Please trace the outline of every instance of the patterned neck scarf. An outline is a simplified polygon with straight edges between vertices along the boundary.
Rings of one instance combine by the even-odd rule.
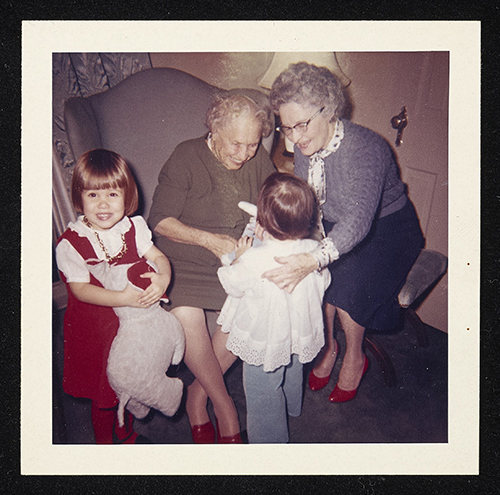
[[[320,238],[325,238],[326,236],[323,225],[322,218],[323,220],[322,207],[326,200],[326,188],[325,167],[324,158],[335,152],[338,148],[344,136],[344,126],[341,120],[337,119],[333,136],[327,146],[310,156],[309,160],[308,179],[308,183],[314,190],[317,196],[320,208],[320,216],[317,227]]]
[[[335,152],[338,148],[344,136],[344,126],[341,120],[337,119],[333,136],[331,140],[326,147],[311,155],[309,159],[308,182],[313,188],[317,195],[320,207],[326,202],[326,186],[324,158]]]

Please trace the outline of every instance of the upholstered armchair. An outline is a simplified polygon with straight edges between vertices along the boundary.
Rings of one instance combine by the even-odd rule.
[[[446,256],[438,252],[423,248],[420,254],[409,273],[405,283],[398,296],[398,302],[403,311],[405,319],[413,329],[418,345],[422,347],[428,347],[428,342],[427,328],[414,309],[420,303],[443,276],[447,269],[448,260]],[[371,352],[378,362],[381,369],[387,386],[394,386],[397,381],[395,370],[389,355],[375,337],[371,335],[368,330],[364,343],[365,348]]]
[[[71,98],[66,102],[64,116],[66,129],[70,146],[76,160],[83,152],[96,148],[105,148],[110,149],[122,155],[130,166],[137,182],[140,192],[140,210],[137,212],[147,218],[157,182],[159,171],[176,146],[183,141],[201,136],[206,133],[205,120],[206,113],[214,93],[222,90],[181,71],[167,68],[146,69],[129,77],[107,91],[87,97],[79,97]],[[248,89],[238,90],[254,99],[267,104],[267,97],[258,90]],[[271,151],[273,132],[263,143],[267,150]]]
[[[76,160],[86,150],[97,148],[108,148],[122,155],[130,165],[139,187],[141,199],[139,213],[147,219],[159,171],[176,146],[183,141],[203,135],[208,130],[205,126],[205,116],[213,94],[220,89],[179,70],[164,68],[143,70],[129,77],[107,91],[87,97],[70,98],[66,103],[64,115],[69,144]],[[405,315],[416,331],[418,344],[426,346],[427,342],[425,325],[421,322],[413,308],[446,271],[447,258],[439,253],[424,249],[411,271],[399,296],[400,305],[405,309]],[[386,383],[393,386],[396,382],[396,375],[390,358],[375,338],[368,334],[364,344],[376,358],[383,372]],[[240,89],[255,100],[268,104],[266,96],[258,90]],[[274,134],[262,141],[267,150],[271,151]]]

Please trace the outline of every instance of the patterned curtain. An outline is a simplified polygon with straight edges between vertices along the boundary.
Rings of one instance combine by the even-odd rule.
[[[54,240],[62,234],[66,228],[68,223],[76,218],[76,214],[73,208],[71,200],[70,189],[72,168],[77,157],[72,156],[67,137],[64,124],[64,106],[67,99],[76,96],[87,96],[105,91],[129,76],[144,69],[151,68],[151,61],[148,53],[116,53],[112,54],[96,53],[54,53],[53,59],[53,216]]]

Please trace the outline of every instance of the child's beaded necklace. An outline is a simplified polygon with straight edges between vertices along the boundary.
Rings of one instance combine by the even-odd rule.
[[[121,235],[122,243],[122,247],[118,254],[112,257],[110,256],[99,235],[97,231],[93,227],[92,223],[84,216],[82,220],[84,224],[92,230],[100,247],[104,254],[108,263],[112,263],[120,259],[124,256],[127,251],[127,247],[125,239],[125,235],[123,232]]]

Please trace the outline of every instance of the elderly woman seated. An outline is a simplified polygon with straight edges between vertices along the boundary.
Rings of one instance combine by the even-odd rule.
[[[384,139],[372,131],[351,122],[345,118],[347,102],[341,83],[329,69],[301,62],[283,71],[273,83],[270,95],[271,105],[281,121],[280,129],[294,144],[294,171],[315,189],[320,205],[323,221],[320,226],[324,237],[319,247],[310,253],[302,253],[277,259],[283,265],[262,275],[290,293],[309,272],[329,267],[333,281],[325,295],[326,344],[308,380],[311,390],[319,390],[327,385],[338,355],[338,345],[334,335],[334,317],[337,312],[346,338],[346,348],[338,382],[329,397],[331,403],[345,402],[355,398],[359,384],[368,367],[368,361],[363,351],[364,329],[389,330],[397,325],[400,309],[397,296],[424,244],[424,240],[415,210],[407,195],[392,151]]]
[[[220,310],[226,297],[217,276],[221,256],[233,251],[249,219],[248,215],[237,207],[239,201],[256,202],[262,183],[275,170],[268,154],[261,144],[261,139],[269,134],[272,128],[272,112],[245,95],[230,92],[216,96],[207,115],[208,135],[181,143],[174,151],[160,172],[148,223],[158,236],[157,245],[167,255],[172,264],[173,280],[170,296],[172,313],[181,321],[186,337],[186,351],[184,361],[196,378],[188,388],[186,407],[194,443],[215,443],[215,430],[207,413],[207,397],[211,400],[217,420],[218,443],[241,443],[240,428],[236,408],[226,389],[222,375],[232,363],[225,348],[225,339],[218,330],[211,339],[207,328],[204,310]]]

